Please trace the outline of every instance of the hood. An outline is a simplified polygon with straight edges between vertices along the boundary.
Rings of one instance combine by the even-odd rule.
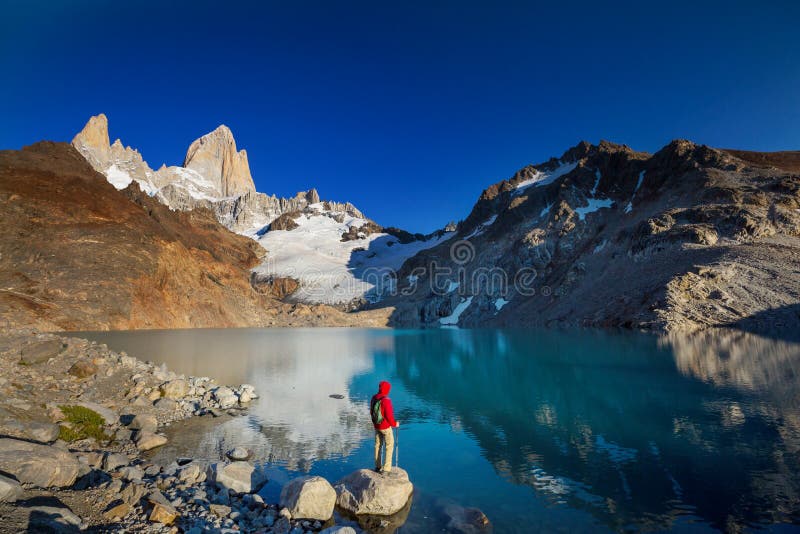
[[[389,392],[391,388],[391,384],[387,381],[381,381],[379,384],[378,394],[383,395],[388,395]]]

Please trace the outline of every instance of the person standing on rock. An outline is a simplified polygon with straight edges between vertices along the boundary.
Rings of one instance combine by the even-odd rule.
[[[394,448],[394,435],[392,429],[398,427],[399,423],[394,418],[393,405],[388,395],[392,385],[386,381],[380,381],[379,386],[378,393],[373,396],[370,405],[370,411],[372,420],[375,430],[375,471],[382,473],[390,473],[392,466],[392,456]],[[381,461],[381,450],[384,449],[383,461]]]

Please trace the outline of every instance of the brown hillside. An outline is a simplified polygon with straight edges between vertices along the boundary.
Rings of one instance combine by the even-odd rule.
[[[264,252],[255,242],[226,230],[209,211],[175,212],[141,192],[136,185],[119,192],[70,145],[63,143],[41,142],[19,151],[0,151],[0,222],[4,231],[0,235],[0,324],[62,330],[203,327],[379,323],[368,317],[349,315],[325,306],[292,306],[255,291],[250,284],[250,270]]]

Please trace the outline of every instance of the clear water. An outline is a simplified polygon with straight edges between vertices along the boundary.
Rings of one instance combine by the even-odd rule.
[[[498,532],[653,531],[673,530],[687,532],[756,530],[793,531],[800,525],[800,344],[729,331],[661,338],[640,334],[586,331],[303,329],[230,329],[92,333],[89,337],[188,375],[209,375],[224,383],[253,383],[261,397],[245,417],[197,418],[170,429],[170,443],[157,454],[217,458],[234,444],[251,448],[273,475],[265,490],[275,498],[282,482],[299,473],[319,474],[333,481],[354,469],[372,466],[372,435],[367,404],[381,379],[389,380],[400,426],[398,463],[409,472],[417,492],[401,532],[435,532],[444,529],[443,506],[451,502],[483,509]]]

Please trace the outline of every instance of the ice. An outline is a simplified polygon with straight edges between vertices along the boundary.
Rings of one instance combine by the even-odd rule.
[[[470,306],[474,296],[470,296],[466,298],[462,298],[461,302],[460,302],[449,316],[440,318],[440,324],[445,325],[457,325],[459,320],[460,315]]]

